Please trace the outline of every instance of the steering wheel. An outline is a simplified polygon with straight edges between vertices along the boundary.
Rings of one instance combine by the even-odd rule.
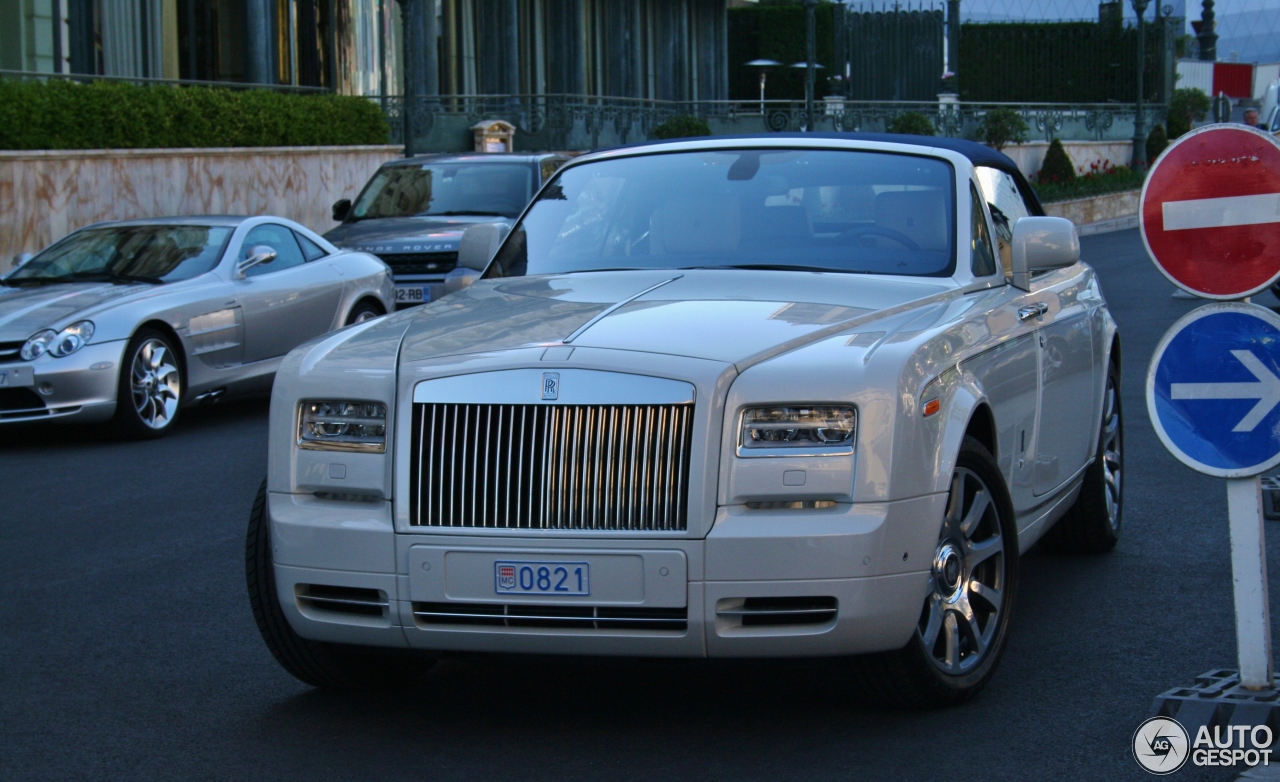
[[[840,232],[837,238],[842,240],[862,235],[874,235],[881,236],[899,243],[911,250],[920,251],[921,247],[910,237],[898,231],[880,226],[870,225],[868,226],[855,226]]]

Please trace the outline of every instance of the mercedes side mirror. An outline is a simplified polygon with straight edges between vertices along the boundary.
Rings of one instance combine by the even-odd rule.
[[[1017,220],[1013,227],[1012,248],[1012,284],[1019,289],[1030,290],[1031,274],[1070,266],[1078,262],[1080,257],[1080,243],[1075,225],[1069,220],[1057,217],[1029,216]]]
[[[250,269],[261,264],[268,264],[272,262],[276,259],[277,255],[276,251],[268,245],[258,245],[250,248],[246,253],[246,258],[239,263],[237,267],[238,274],[242,276]]]
[[[339,200],[332,205],[332,220],[339,222],[343,222],[348,216],[350,212],[352,204],[351,200],[345,198]]]
[[[464,231],[460,240],[457,262],[457,267],[481,272],[485,270],[510,230],[505,224],[495,223],[483,223],[470,226]]]
[[[25,252],[14,255],[11,268],[16,269],[24,265],[35,256],[29,252]]]

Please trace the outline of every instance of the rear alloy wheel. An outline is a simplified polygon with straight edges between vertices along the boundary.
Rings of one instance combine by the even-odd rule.
[[[143,439],[163,436],[171,429],[178,416],[185,386],[180,359],[170,337],[155,329],[142,329],[130,340],[123,357],[117,392],[115,422],[122,433],[129,437]]]
[[[345,324],[347,326],[363,323],[381,316],[385,314],[379,306],[369,301],[365,300],[356,304],[348,315]]]
[[[992,677],[1003,651],[1017,579],[1018,551],[1011,502],[994,459],[979,442],[966,436],[953,473],[945,512],[928,579],[928,589],[914,636],[902,649],[861,658],[856,683],[869,698],[884,704],[915,707],[938,707],[959,704],[975,696]]]
[[[1122,527],[1123,493],[1123,424],[1118,372],[1112,364],[1108,369],[1098,443],[1093,463],[1085,471],[1080,492],[1074,505],[1044,536],[1048,547],[1067,553],[1099,554],[1112,550],[1118,541]]]
[[[343,690],[384,690],[405,688],[417,682],[435,662],[435,657],[428,653],[406,650],[371,648],[320,642],[301,637],[291,627],[280,605],[275,577],[270,538],[270,526],[266,512],[266,480],[258,489],[251,512],[246,539],[246,577],[251,609],[263,639],[272,654],[285,670],[301,681],[314,687]]]

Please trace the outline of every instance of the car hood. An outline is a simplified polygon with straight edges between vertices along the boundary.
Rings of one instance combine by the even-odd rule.
[[[47,285],[16,287],[0,287],[0,342],[25,340],[37,331],[65,323],[69,319],[79,314],[87,315],[104,305],[136,295],[155,287],[147,284],[124,285],[105,283],[61,283]]]
[[[402,359],[410,363],[445,356],[562,344],[572,334],[571,346],[613,349],[693,357],[747,365],[870,320],[942,298],[957,290],[950,280],[828,273],[728,270],[656,270],[582,273],[484,281],[418,310],[402,344]]]
[[[339,247],[373,253],[436,252],[456,251],[462,232],[472,224],[494,222],[511,226],[513,219],[489,216],[452,216],[448,217],[414,217],[369,219],[343,224],[325,234],[325,238]]]

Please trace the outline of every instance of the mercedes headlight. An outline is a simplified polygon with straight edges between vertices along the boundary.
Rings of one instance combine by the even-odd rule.
[[[319,450],[356,451],[383,453],[386,447],[386,406],[380,403],[324,400],[303,402],[300,407],[298,444],[301,448]]]
[[[65,357],[75,352],[87,344],[94,332],[94,324],[89,321],[80,321],[70,325],[60,331],[44,330],[30,337],[21,349],[20,356],[25,360],[34,360],[47,353],[54,357]]]
[[[788,405],[748,408],[743,412],[739,444],[740,455],[832,454],[852,452],[856,427],[856,409],[850,406],[814,405]]]

